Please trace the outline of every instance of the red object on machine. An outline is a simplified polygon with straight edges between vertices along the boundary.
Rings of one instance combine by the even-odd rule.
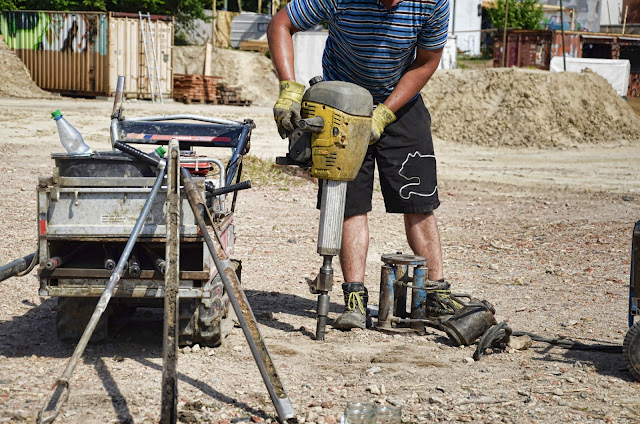
[[[181,167],[188,169],[191,175],[206,176],[212,168],[211,162],[206,161],[201,162],[189,163],[180,163]]]

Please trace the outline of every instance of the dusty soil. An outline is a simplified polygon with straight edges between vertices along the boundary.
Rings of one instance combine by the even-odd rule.
[[[313,278],[322,262],[316,253],[317,219],[314,184],[301,178],[292,182],[264,181],[252,175],[255,187],[240,194],[237,209],[238,237],[234,256],[243,261],[242,283],[300,421],[335,424],[348,401],[361,400],[402,406],[405,422],[540,422],[623,423],[640,422],[640,386],[626,371],[620,354],[570,351],[538,343],[525,351],[489,352],[478,362],[469,361],[475,347],[454,347],[442,332],[430,329],[425,336],[391,336],[369,330],[343,333],[329,328],[325,342],[313,341],[315,297],[308,292],[305,278]],[[640,217],[640,143],[630,142],[545,149],[488,147],[436,139],[442,207],[438,210],[446,274],[456,291],[470,293],[494,303],[498,320],[508,319],[514,330],[532,331],[547,337],[569,337],[588,343],[621,344],[627,329],[629,254],[632,226]],[[111,102],[80,100],[35,100],[0,98],[0,149],[5,155],[0,167],[0,220],[4,237],[0,243],[0,264],[34,251],[36,238],[35,188],[38,176],[51,175],[53,163],[48,155],[61,150],[49,113],[59,107],[95,151],[107,149]],[[158,422],[161,373],[161,317],[153,314],[135,322],[114,339],[88,348],[71,381],[71,394],[58,423]],[[33,274],[0,282],[0,422],[32,422],[53,382],[61,375],[74,348],[55,338],[55,300],[39,297],[37,276]],[[221,347],[179,354],[181,422],[270,421],[275,413],[240,329],[235,327]],[[248,117],[256,120],[251,154],[270,159],[287,150],[272,124],[270,106],[245,108],[215,106],[127,102],[126,116],[190,113],[241,120]],[[377,304],[381,253],[408,252],[400,217],[385,214],[378,190],[370,217],[371,241],[366,277],[372,305]],[[338,315],[342,306],[339,271],[332,297],[330,321]]]

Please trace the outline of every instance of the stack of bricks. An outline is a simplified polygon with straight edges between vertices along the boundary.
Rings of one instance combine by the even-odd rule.
[[[188,104],[193,102],[218,104],[217,88],[217,84],[221,77],[190,74],[174,74],[174,84],[173,95],[174,99]]]
[[[173,97],[174,99],[188,104],[193,102],[230,105],[247,106],[251,106],[251,100],[240,97],[241,91],[241,87],[228,85],[220,76],[210,76],[190,74],[174,74],[174,84]]]
[[[241,97],[241,87],[228,85],[227,86],[226,81],[222,80],[217,83],[217,87],[218,104],[232,105],[243,106],[251,106],[251,100],[247,99]]]

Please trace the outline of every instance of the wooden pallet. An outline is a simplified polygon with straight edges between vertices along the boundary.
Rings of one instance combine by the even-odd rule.
[[[268,42],[267,40],[244,40],[240,42],[239,50],[250,51],[256,51],[263,54],[267,53],[269,51]]]

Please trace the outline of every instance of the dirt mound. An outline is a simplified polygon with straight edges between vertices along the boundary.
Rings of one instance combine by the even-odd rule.
[[[28,70],[24,64],[4,42],[0,39],[0,74],[3,78],[0,78],[0,96],[5,97],[40,98],[52,98],[52,94],[39,88],[32,80]]]
[[[460,143],[494,146],[544,147],[627,142],[640,139],[640,120],[624,99],[620,98],[605,79],[590,71],[579,73],[552,73],[544,71],[511,68],[507,69],[455,70],[437,71],[421,93],[432,115],[433,134],[440,138]]]
[[[272,106],[278,96],[278,82],[270,59],[263,54],[253,52],[214,48],[212,53],[211,66],[211,74],[222,76],[231,85],[236,85],[242,87],[242,97],[252,100],[254,105],[267,106]],[[196,74],[203,74],[205,46],[175,46],[173,52],[173,68],[175,73]]]

